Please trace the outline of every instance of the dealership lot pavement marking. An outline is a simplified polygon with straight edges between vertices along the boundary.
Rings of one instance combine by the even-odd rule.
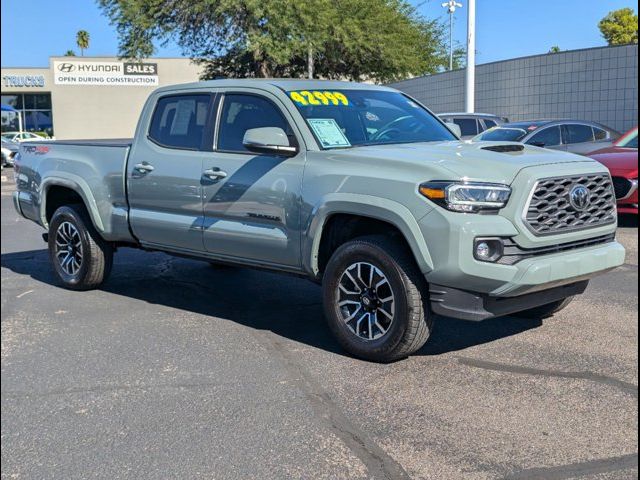
[[[141,478],[468,479],[637,479],[637,382],[638,300],[637,221],[623,225],[617,237],[628,249],[627,266],[593,280],[586,294],[556,318],[544,322],[511,318],[475,323],[439,318],[432,340],[414,357],[389,365],[370,364],[345,356],[333,341],[323,320],[319,288],[303,280],[239,268],[213,268],[203,263],[129,249],[117,252],[113,275],[100,291],[72,292],[56,287],[40,229],[13,213],[10,182],[2,183],[2,472],[9,478]]]

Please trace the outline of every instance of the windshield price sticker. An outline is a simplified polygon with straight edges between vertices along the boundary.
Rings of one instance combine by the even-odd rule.
[[[313,130],[324,149],[325,148],[347,147],[352,146],[337,123],[334,119],[323,119],[311,118],[306,120]]]
[[[313,105],[318,106],[322,105],[347,106],[349,105],[349,100],[343,93],[335,91],[320,91],[316,90],[310,91],[305,90],[301,91],[295,91],[289,92],[289,96],[294,102],[300,106],[304,106]]]

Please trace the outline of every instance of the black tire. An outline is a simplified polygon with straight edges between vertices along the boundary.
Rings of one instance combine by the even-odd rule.
[[[407,357],[421,348],[426,342],[432,330],[433,322],[427,303],[427,283],[417,266],[412,255],[404,245],[390,237],[382,235],[357,238],[342,245],[334,253],[330,259],[323,275],[323,296],[325,312],[330,329],[342,347],[348,352],[357,357],[376,362],[391,362]],[[338,305],[340,297],[338,290],[341,278],[349,267],[360,262],[365,262],[374,266],[383,273],[394,296],[394,316],[387,330],[380,338],[366,339],[356,334],[352,328],[345,323],[344,314]]]
[[[574,297],[569,297],[564,299],[560,300],[528,310],[522,311],[515,314],[513,316],[522,318],[533,319],[543,319],[551,317],[563,310],[573,301]]]
[[[95,229],[89,216],[83,205],[74,204],[57,208],[50,222],[48,239],[49,255],[57,277],[65,288],[76,290],[88,290],[97,288],[106,280],[111,271],[113,258],[113,250],[111,245],[103,240]],[[81,247],[81,259],[76,273],[70,273],[64,270],[61,259],[65,254],[65,249],[61,251],[56,241],[59,227],[66,222],[70,224],[77,230]]]

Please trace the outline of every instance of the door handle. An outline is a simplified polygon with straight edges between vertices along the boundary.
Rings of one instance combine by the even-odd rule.
[[[137,172],[141,174],[145,174],[150,172],[154,170],[154,167],[146,162],[135,164],[134,168]]]
[[[213,179],[222,179],[227,177],[228,175],[227,173],[223,171],[216,167],[214,168],[208,169],[203,172],[203,176]]]

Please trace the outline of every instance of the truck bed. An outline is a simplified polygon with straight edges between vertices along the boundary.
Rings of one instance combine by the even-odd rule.
[[[20,157],[16,167],[16,180],[20,191],[18,200],[21,211],[24,216],[46,227],[47,223],[47,214],[46,199],[53,201],[48,194],[52,189],[68,188],[78,193],[87,207],[96,228],[105,240],[129,242],[133,241],[128,224],[128,208],[125,179],[128,154],[132,143],[132,139],[85,139],[81,140],[50,140],[21,143]]]

